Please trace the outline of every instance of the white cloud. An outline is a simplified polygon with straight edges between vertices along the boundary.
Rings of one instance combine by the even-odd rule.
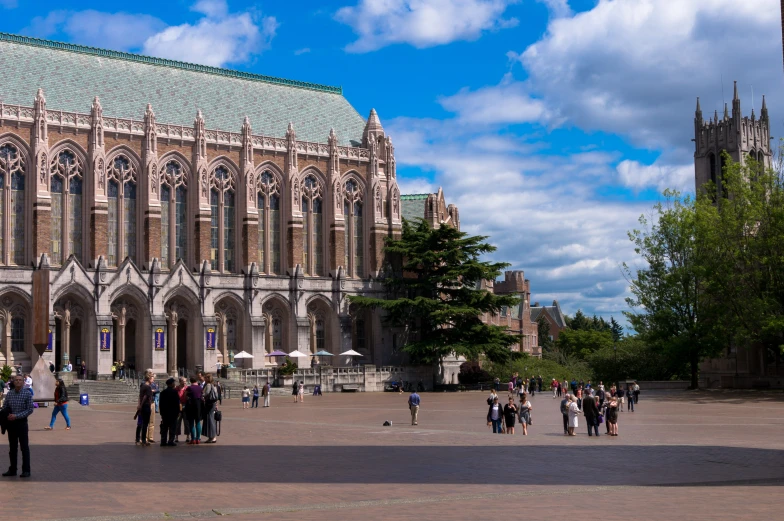
[[[304,48],[298,49],[294,51],[294,54],[298,56],[303,54],[310,53],[311,51],[311,49],[306,47],[307,48]]]
[[[694,191],[694,164],[680,165],[663,165],[658,162],[651,165],[645,165],[633,160],[624,160],[618,164],[617,169],[620,181],[627,187],[638,190],[654,186],[660,193],[668,188],[675,189],[681,192]]]
[[[347,46],[347,50],[353,52],[366,52],[376,50],[385,46],[405,42],[418,48],[424,48],[448,43],[459,40],[475,40],[485,31],[516,26],[517,20],[513,18],[502,18],[506,8],[518,0],[360,0],[356,6],[349,6],[339,9],[335,16],[337,20],[352,27],[360,39]]]
[[[39,37],[51,37],[62,33],[71,41],[82,44],[119,50],[136,51],[155,56],[214,66],[219,66],[246,61],[269,46],[276,33],[278,24],[274,16],[260,17],[256,12],[229,13],[227,3],[222,0],[200,0],[190,9],[203,15],[196,23],[168,26],[162,21],[150,15],[122,13],[106,13],[93,10],[77,11],[54,10],[46,16],[34,18],[24,32]]]
[[[563,17],[571,15],[572,11],[568,3],[568,0],[537,0],[537,2],[545,4],[550,12],[551,16],[556,17]]]

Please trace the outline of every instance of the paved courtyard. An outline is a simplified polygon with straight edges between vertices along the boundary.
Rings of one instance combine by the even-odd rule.
[[[0,482],[4,517],[23,519],[102,519],[135,520],[222,516],[237,520],[380,519],[563,519],[579,516],[585,519],[780,519],[784,492],[784,395],[748,392],[728,393],[643,393],[637,412],[620,414],[619,437],[589,438],[581,425],[577,437],[563,437],[558,402],[546,394],[535,396],[533,422],[529,436],[492,435],[486,426],[485,393],[423,394],[418,428],[410,426],[405,394],[380,393],[334,394],[305,398],[305,404],[292,404],[289,398],[273,397],[272,408],[243,410],[238,400],[224,401],[222,433],[218,444],[169,448],[134,446],[133,405],[69,406],[74,428],[66,432],[60,416],[55,431],[44,431],[51,409],[38,409],[30,419],[33,480],[26,482],[14,477]],[[7,468],[6,444],[0,454],[0,467]],[[383,420],[392,420],[393,427],[382,427]]]

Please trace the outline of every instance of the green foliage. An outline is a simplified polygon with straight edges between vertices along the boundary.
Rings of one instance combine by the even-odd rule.
[[[561,381],[568,378],[569,382],[573,379],[587,381],[593,379],[593,374],[589,366],[584,361],[572,361],[564,366],[552,360],[535,358],[524,354],[518,359],[503,363],[493,363],[487,364],[486,368],[491,375],[500,379],[502,383],[507,383],[516,371],[521,377],[528,378],[541,375],[543,380],[543,385],[549,386],[553,377]]]
[[[10,366],[6,364],[7,365],[3,365],[0,369],[0,376],[4,382],[8,382],[11,378],[13,373],[13,368]]]
[[[551,352],[554,350],[555,344],[551,338],[551,330],[549,322],[543,317],[540,317],[538,321],[538,335],[539,343],[542,349],[542,352]]]
[[[623,337],[623,327],[611,316],[610,328],[614,342],[619,342]]]
[[[278,374],[282,376],[288,376],[294,374],[298,368],[289,357],[286,357],[283,365],[278,368]]]
[[[608,348],[612,348],[613,342],[612,333],[608,331],[599,331],[591,329],[584,329],[578,330],[568,329],[561,332],[556,343],[557,350],[561,355],[567,359],[574,357],[581,360],[585,360],[593,353],[600,350]]]
[[[481,261],[480,257],[496,250],[481,236],[472,236],[446,225],[433,230],[423,219],[413,223],[404,220],[401,239],[386,238],[385,250],[399,268],[388,271],[384,280],[388,298],[372,298],[361,296],[349,296],[350,302],[356,308],[382,308],[386,314],[386,321],[392,326],[404,328],[406,335],[403,350],[408,352],[414,362],[426,364],[440,363],[453,352],[475,361],[482,353],[489,361],[506,362],[513,356],[508,348],[519,341],[518,337],[507,333],[505,328],[482,323],[480,317],[486,313],[498,313],[502,306],[512,307],[519,302],[514,296],[500,296],[478,288],[482,281],[496,279],[509,264]]]
[[[668,357],[661,351],[649,345],[639,336],[622,338],[614,347],[606,347],[590,354],[587,359],[595,377],[599,381],[609,382],[619,380],[631,379],[640,380],[665,380],[676,379],[689,373],[688,365],[682,360],[676,360]]]

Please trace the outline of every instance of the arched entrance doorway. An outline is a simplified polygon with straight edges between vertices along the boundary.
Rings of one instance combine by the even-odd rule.
[[[351,319],[351,348],[364,356],[359,360],[363,363],[371,364],[375,362],[374,357],[374,350],[372,347],[373,330],[372,325],[372,312],[367,309],[358,309],[351,305],[349,312]]]
[[[8,292],[0,297],[0,350],[5,363],[12,367],[21,365],[23,371],[31,371],[33,362],[32,333],[28,302],[16,293]]]
[[[290,347],[289,338],[290,327],[289,320],[289,307],[287,302],[281,298],[277,297],[273,297],[264,302],[262,308],[262,312],[265,319],[265,328],[264,339],[265,353],[259,353],[265,355],[274,351],[278,351],[287,352],[291,351]],[[283,362],[284,358],[264,357],[265,365],[276,365]]]
[[[149,347],[146,332],[150,331],[149,320],[145,305],[136,298],[126,293],[115,299],[111,306],[114,329],[112,360],[118,362],[123,360],[126,368],[141,371],[153,366],[152,353]]]
[[[169,299],[165,306],[165,314],[168,325],[168,343],[167,372],[173,374],[179,371],[194,371],[198,365],[203,367],[204,357],[201,329],[202,325],[201,316],[198,310],[198,303],[193,303],[181,295]]]
[[[339,329],[336,323],[336,317],[329,303],[325,300],[321,298],[314,298],[308,303],[307,308],[308,318],[310,327],[309,334],[309,345],[310,355],[322,351],[328,352],[335,356],[329,357],[329,363],[332,365],[342,365],[341,361],[338,356],[340,344],[338,340]],[[310,360],[304,360],[300,361],[310,363]]]
[[[242,301],[232,293],[218,299],[215,305],[215,314],[217,321],[217,346],[220,354],[219,359],[222,363],[231,363],[235,354],[244,350],[253,354],[250,344],[250,333]],[[238,367],[251,368],[254,364],[251,358],[234,363]]]
[[[95,329],[95,318],[91,307],[84,304],[83,299],[74,294],[66,294],[57,299],[54,306],[56,328],[56,335],[59,339],[59,354],[60,366],[64,366],[69,363],[73,365],[73,371],[81,376],[80,365],[84,362],[87,377],[94,377],[97,373],[98,356],[97,335]],[[90,339],[97,339],[91,343]]]

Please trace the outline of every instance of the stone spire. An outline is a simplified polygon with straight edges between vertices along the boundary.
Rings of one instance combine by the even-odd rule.
[[[49,188],[48,128],[46,113],[46,100],[44,96],[43,90],[39,88],[35,97],[34,104],[34,124],[32,130],[32,149],[35,159],[35,169],[36,175],[34,179],[37,187],[37,192],[48,192]],[[36,257],[40,253],[36,248]]]
[[[769,122],[769,118],[765,95],[763,95],[762,100],[762,105],[760,117],[760,121],[765,122],[767,125]]]
[[[742,117],[741,110],[740,100],[738,92],[737,81],[734,81],[734,91],[732,105],[732,115],[733,119],[737,118],[738,120]]]
[[[91,137],[90,142],[93,147],[104,147],[104,133],[102,113],[102,107],[97,96],[94,99],[91,109]]]
[[[728,104],[726,103],[724,103],[724,110],[723,119],[728,121],[729,117]]]
[[[695,119],[701,122],[703,117],[700,103],[700,99],[701,98],[697,97],[695,115]]]
[[[48,142],[48,128],[46,118],[46,98],[45,100],[43,89],[39,88],[34,101],[34,106],[35,114],[34,112],[35,125],[33,132],[34,142]]]
[[[328,175],[331,180],[340,176],[339,158],[338,141],[334,128],[331,128],[328,138],[329,154],[330,159],[329,160]]]
[[[384,130],[375,109],[371,109],[363,134],[363,147],[368,148],[370,139],[376,140],[380,136],[384,136]]]
[[[288,150],[286,166],[286,174],[290,176],[295,174],[298,170],[298,160],[297,153],[296,134],[293,126],[293,122],[289,122],[286,134],[287,146]]]
[[[200,207],[205,207],[209,206],[209,195],[207,173],[207,159],[206,144],[205,121],[202,112],[198,108],[196,117],[194,121],[194,137],[195,141],[193,151],[192,168],[196,175],[194,184],[199,187],[197,191],[198,195],[198,199]]]
[[[252,129],[249,117],[246,114],[242,128],[242,148],[241,167],[245,181],[244,186],[248,209],[252,209],[256,208],[256,182],[254,170],[253,145],[252,140]]]

